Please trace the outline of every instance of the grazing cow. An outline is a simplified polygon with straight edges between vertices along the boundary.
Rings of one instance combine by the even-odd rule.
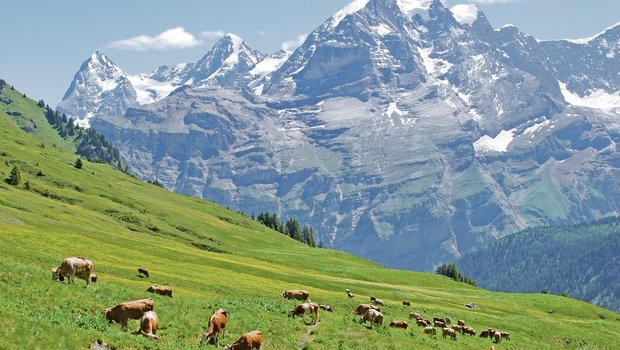
[[[157,315],[154,311],[145,312],[140,321],[140,328],[139,332],[144,336],[156,340],[160,338],[156,334],[159,324],[159,319]]]
[[[149,278],[149,273],[148,269],[142,267],[138,267],[138,274],[141,276]]]
[[[293,299],[303,301],[308,299],[310,294],[306,291],[302,290],[292,290],[286,291],[288,290],[283,290],[281,293],[282,297],[286,299]]]
[[[377,305],[385,306],[384,302],[380,299],[374,298],[376,299],[372,302]]]
[[[434,327],[428,326],[424,328],[424,333],[427,334],[432,335],[436,335],[436,329]]]
[[[489,337],[493,337],[496,332],[497,331],[491,328],[489,328],[488,331]]]
[[[482,330],[479,337],[485,338],[490,337],[489,331],[488,329],[486,330]]]
[[[452,327],[451,328],[458,332],[461,332],[462,334],[463,330],[463,326],[457,325],[452,325]]]
[[[145,312],[154,310],[154,301],[149,298],[147,299],[143,299],[125,302],[119,304],[113,308],[107,308],[103,311],[106,318],[110,323],[114,321],[121,324],[123,329],[127,329],[127,323],[128,319],[141,319]]]
[[[407,329],[408,327],[408,323],[404,321],[400,321],[396,320],[395,321],[391,321],[389,325],[390,327],[397,328]]]
[[[500,332],[502,339],[503,340],[510,340],[510,333],[508,332]]]
[[[434,327],[439,327],[443,328],[447,326],[445,322],[437,321],[434,322]]]
[[[314,325],[318,320],[318,315],[319,305],[313,301],[309,303],[305,303],[301,304],[289,311],[288,316],[293,318],[296,316],[301,316],[304,323],[307,324],[304,317],[308,314],[312,316]]]
[[[444,318],[440,317],[433,317],[433,322],[435,322],[439,321],[447,324],[446,320]]]
[[[463,327],[462,326],[461,333],[464,334],[468,334],[472,336],[474,336],[476,335],[476,331],[471,327],[465,327],[467,326]]]
[[[349,291],[347,291],[347,296],[350,298],[354,298],[355,296],[355,294]]]
[[[333,307],[329,305],[325,305],[321,304],[320,306],[319,304],[320,309],[322,309],[329,312],[334,312]]]
[[[416,318],[414,319],[418,319],[422,317],[421,316],[419,313],[415,312],[410,312],[409,317],[411,319]]]
[[[443,328],[442,329],[442,337],[445,338],[448,334],[452,339],[452,340],[456,341],[456,336],[457,338],[456,332],[454,329],[445,327]]]
[[[429,323],[425,320],[421,318],[419,319],[417,319],[416,324],[419,326],[427,327]]]
[[[465,326],[465,321],[463,320],[458,320],[457,323],[457,325],[461,326]]]
[[[226,349],[229,350],[243,350],[260,349],[262,341],[262,333],[258,330],[254,330],[243,335],[234,343],[227,346]]]
[[[370,296],[370,300],[373,302],[375,302],[377,298],[373,296]]]
[[[74,277],[86,280],[86,287],[89,286],[91,281],[96,281],[96,274],[93,278],[92,269],[93,271],[93,261],[80,257],[65,258],[59,267],[51,269],[52,277],[53,280],[57,280],[64,281],[65,277],[68,279],[68,283],[74,284]]]
[[[502,340],[502,336],[500,332],[495,332],[493,336],[494,342],[497,343],[501,342]]]
[[[382,325],[383,319],[383,314],[382,314],[378,311],[374,309],[368,309],[367,311],[362,317],[359,322],[364,323],[369,320],[371,328],[373,324],[380,325]]]
[[[173,297],[172,294],[172,289],[168,287],[164,286],[163,286],[154,285],[149,287],[146,291],[148,292],[155,293],[161,295],[167,296],[171,298]]]
[[[217,346],[219,341],[220,332],[225,334],[225,330],[227,319],[227,313],[224,309],[220,308],[212,313],[212,315],[209,320],[208,326],[208,330],[202,335],[201,345],[205,345],[210,343]]]
[[[362,316],[363,315],[370,309],[374,309],[378,311],[380,311],[380,308],[377,308],[376,306],[368,304],[359,304],[354,311],[355,314],[358,315]]]
[[[407,300],[403,300],[402,303],[404,306],[411,306],[411,302]]]

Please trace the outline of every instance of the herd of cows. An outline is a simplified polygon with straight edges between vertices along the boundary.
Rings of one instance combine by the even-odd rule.
[[[107,321],[120,323],[123,329],[127,329],[127,323],[129,319],[140,320],[140,329],[137,333],[155,340],[159,338],[156,334],[159,324],[159,319],[154,310],[154,301],[150,298],[120,303],[112,308],[106,308],[103,312]],[[416,325],[423,327],[423,333],[433,337],[437,335],[437,328],[441,328],[442,336],[457,341],[457,334],[475,336],[477,332],[471,327],[466,326],[464,320],[458,320],[456,325],[452,325],[449,317],[434,317],[432,322],[416,312],[410,312],[409,319],[415,319]],[[76,277],[86,281],[86,288],[93,282],[97,282],[97,277],[93,272],[93,264],[91,260],[81,257],[72,257],[64,260],[59,267],[51,269],[53,279],[62,282],[66,279],[73,284]],[[300,316],[305,324],[316,324],[319,318],[319,309],[331,312],[335,312],[331,306],[310,301],[310,294],[303,290],[284,290],[280,295],[285,299],[304,301],[288,312],[288,317]],[[386,306],[383,301],[371,295],[370,300],[372,304],[359,304],[352,312],[360,317],[359,324],[369,322],[371,330],[374,324],[379,326],[383,324],[384,317],[379,306]],[[227,312],[221,308],[213,312],[209,320],[207,331],[202,336],[201,345],[212,344],[218,346],[220,335],[225,332],[227,317]],[[262,334],[258,329],[244,334],[234,343],[227,346],[226,349],[235,350],[243,350],[260,349],[262,341]],[[506,340],[510,340],[510,333],[497,331],[491,328],[480,331],[479,337],[489,338],[496,343]],[[145,291],[158,294],[172,298],[172,289],[166,286],[153,285]],[[389,323],[389,327],[408,329],[408,322],[400,320],[394,320]],[[149,277],[148,269],[138,267],[138,274],[145,277]],[[349,298],[354,298],[355,294],[347,288],[346,293]],[[405,300],[401,303],[405,306],[410,306],[412,302]],[[311,317],[311,322],[307,322],[306,316]]]

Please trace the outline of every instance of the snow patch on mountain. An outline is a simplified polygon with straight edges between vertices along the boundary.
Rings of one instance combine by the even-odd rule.
[[[510,130],[503,130],[493,138],[487,135],[483,136],[473,143],[473,146],[476,153],[478,155],[493,151],[496,152],[507,152],[507,148],[514,138],[514,134],[515,130],[514,129]]]
[[[260,62],[256,64],[256,65],[249,73],[252,75],[264,76],[275,71],[282,66],[283,63],[287,61],[291,53],[282,51],[284,54],[277,56],[269,56]]]
[[[409,17],[412,17],[414,14],[419,13],[425,15],[425,11],[429,9],[431,4],[434,0],[397,0],[397,3],[403,13]]]
[[[589,94],[582,97],[570,91],[565,83],[559,82],[562,94],[565,100],[572,105],[598,109],[607,109],[620,108],[620,90],[613,93],[609,93],[601,89],[595,89]]]
[[[162,82],[151,78],[149,75],[143,74],[138,75],[128,75],[127,77],[136,91],[136,96],[138,104],[143,105],[149,104],[160,100],[166,97],[179,86],[167,81]]]
[[[375,31],[375,32],[381,36],[384,36],[388,34],[392,33],[392,30],[386,25],[382,23],[377,26],[371,28]]]
[[[432,47],[428,48],[422,48],[418,47],[418,51],[420,55],[423,60],[424,67],[425,67],[428,74],[432,76],[441,75],[447,73],[453,66],[452,64],[442,59],[437,59],[429,57],[434,49]]]
[[[355,0],[344,7],[339,11],[332,17],[332,27],[336,27],[346,16],[353,14],[364,8],[370,0]]]
[[[535,136],[535,133],[551,123],[551,121],[547,119],[543,121],[535,124],[527,128],[523,131],[523,136],[530,135],[531,138]]]
[[[453,7],[449,10],[452,12],[454,18],[462,25],[471,25],[475,22],[479,15],[479,10],[477,6],[473,4],[461,4]]]

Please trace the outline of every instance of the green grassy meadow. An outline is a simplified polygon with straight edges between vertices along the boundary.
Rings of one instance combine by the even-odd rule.
[[[73,166],[77,157],[68,151],[72,148],[48,130],[29,134],[19,129],[19,120],[5,114],[6,110],[21,110],[42,129],[46,122],[36,103],[7,88],[2,92],[14,101],[8,105],[0,102],[0,178],[5,179],[16,164],[21,171],[22,183],[16,187],[0,181],[0,349],[86,349],[94,340],[101,339],[118,349],[188,349],[197,347],[212,311],[221,307],[228,311],[228,325],[218,348],[233,342],[244,332],[259,328],[263,334],[263,349],[300,349],[328,349],[488,349],[493,344],[488,339],[459,335],[457,341],[427,336],[412,321],[408,330],[392,329],[386,326],[392,320],[408,320],[409,312],[415,311],[430,319],[434,316],[448,316],[453,320],[462,319],[477,330],[490,327],[511,333],[511,340],[496,345],[497,349],[620,349],[620,315],[573,299],[551,295],[495,293],[432,274],[392,270],[366,260],[336,251],[309,247],[262,226],[245,215],[228,210],[210,202],[172,193],[129,176],[107,165],[85,161],[82,170]],[[132,334],[138,329],[138,320],[129,321],[129,332],[105,321],[102,310],[122,302],[152,296],[160,320],[159,341]],[[71,285],[51,281],[49,270],[69,256],[84,256],[92,260],[100,281],[87,289],[82,279]],[[312,301],[333,305],[335,313],[321,312],[319,323],[312,327],[304,325],[301,320],[288,318],[287,313],[296,303],[282,298],[279,294],[282,289],[304,289],[310,291]],[[370,328],[358,323],[352,312],[356,305],[368,302],[371,295],[386,301],[384,326]],[[174,299],[144,292],[151,284],[167,284],[174,290]],[[149,279],[137,277],[137,266],[147,267],[152,275]],[[463,305],[473,301],[482,309],[472,310]],[[352,300],[346,296],[346,287],[357,295]],[[400,304],[405,298],[413,303],[410,308]],[[23,188],[26,181],[30,182],[30,189]]]

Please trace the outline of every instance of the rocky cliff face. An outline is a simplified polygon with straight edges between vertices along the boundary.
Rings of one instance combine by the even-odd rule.
[[[316,29],[294,53],[265,56],[234,42],[215,46],[226,55],[210,54],[187,70],[196,76],[197,67],[221,67],[200,70],[203,78],[191,80],[156,102],[127,108],[125,113],[97,113],[91,125],[114,141],[131,168],[146,179],[158,180],[171,190],[208,199],[251,213],[273,211],[311,225],[326,245],[361,255],[394,267],[428,270],[438,263],[450,261],[495,238],[531,225],[570,223],[619,212],[620,204],[619,161],[615,143],[619,139],[618,106],[591,106],[593,90],[573,89],[571,84],[584,70],[563,70],[562,66],[571,58],[553,45],[569,45],[562,42],[540,42],[510,26],[495,31],[477,7],[469,5],[446,9],[439,0],[370,0],[353,2]],[[617,93],[610,77],[603,84],[597,77],[596,92],[612,99]],[[222,63],[237,52],[238,64],[232,75]],[[604,33],[607,46],[617,48],[618,41],[613,28]],[[594,39],[580,46],[584,50],[600,50],[600,40]],[[607,69],[616,77],[620,67],[613,59]],[[590,71],[595,72],[597,56],[592,54]]]

